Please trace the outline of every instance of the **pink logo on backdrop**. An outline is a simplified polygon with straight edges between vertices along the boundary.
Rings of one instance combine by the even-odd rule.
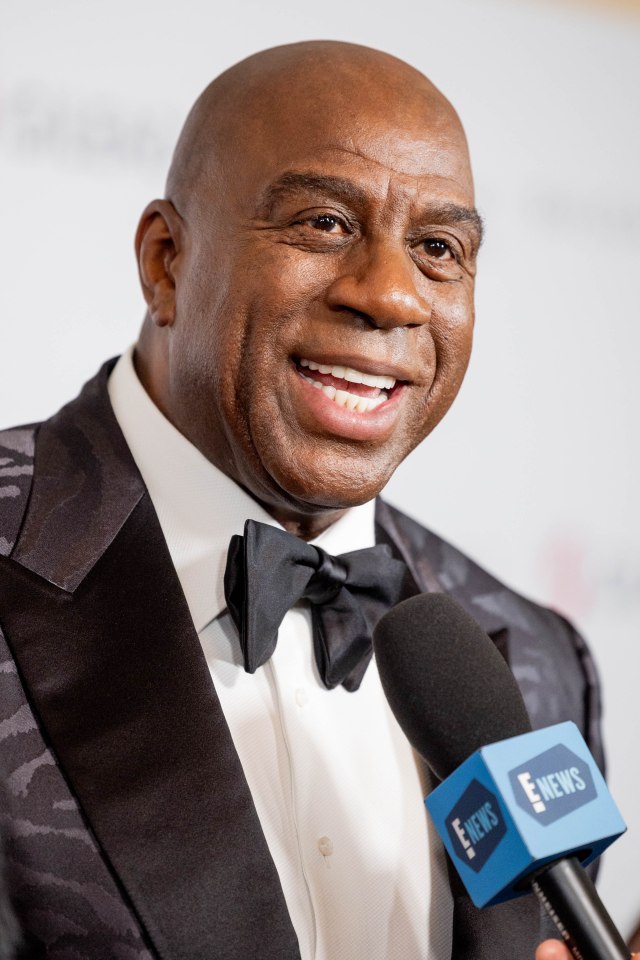
[[[541,548],[539,561],[542,568],[542,579],[546,585],[545,599],[553,608],[582,623],[592,611],[596,599],[597,585],[594,578],[587,570],[588,551],[585,544],[577,537],[569,533],[556,532],[550,535]]]

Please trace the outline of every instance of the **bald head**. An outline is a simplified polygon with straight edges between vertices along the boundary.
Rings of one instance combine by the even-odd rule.
[[[306,124],[313,124],[318,116],[328,116],[364,136],[373,110],[400,130],[405,123],[420,123],[421,117],[432,133],[437,127],[466,154],[466,141],[461,123],[451,104],[423,74],[403,61],[386,53],[359,45],[335,41],[309,41],[280,46],[259,52],[237,63],[211,82],[197,100],[188,116],[176,146],[166,184],[166,195],[181,212],[198,197],[200,184],[224,179],[238,161],[242,162],[248,151],[268,151],[276,127],[291,143]]]

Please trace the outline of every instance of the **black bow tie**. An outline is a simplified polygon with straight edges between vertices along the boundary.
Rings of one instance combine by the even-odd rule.
[[[276,645],[278,629],[286,613],[299,599],[306,598],[311,602],[314,649],[319,673],[326,687],[330,689],[341,683],[351,692],[359,687],[372,655],[371,633],[380,617],[401,599],[407,570],[403,562],[392,558],[389,547],[381,545],[344,554],[334,557],[291,534],[268,525],[249,520],[245,522],[244,536],[233,536],[230,543],[224,580],[225,594],[229,610],[239,633],[246,671],[252,673],[272,656]]]

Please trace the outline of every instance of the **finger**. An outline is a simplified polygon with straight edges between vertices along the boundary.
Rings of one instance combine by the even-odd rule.
[[[555,940],[547,940],[536,949],[535,960],[571,960],[571,954],[561,941]],[[640,958],[640,952],[634,952],[630,954],[631,960],[635,958]]]
[[[571,960],[571,955],[569,951],[561,941],[557,940],[547,940],[536,949],[535,960]]]

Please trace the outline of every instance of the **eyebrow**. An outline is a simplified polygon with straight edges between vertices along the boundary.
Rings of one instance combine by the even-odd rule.
[[[476,234],[478,247],[482,244],[484,236],[484,220],[476,209],[453,203],[440,203],[429,205],[425,211],[427,218],[433,224],[468,224]]]
[[[368,199],[368,194],[350,180],[339,176],[290,171],[284,174],[266,188],[260,199],[259,206],[261,215],[268,219],[277,204],[292,194],[302,191],[330,194],[350,204],[364,206]],[[484,233],[484,226],[482,218],[476,209],[450,202],[429,204],[425,208],[420,218],[435,224],[461,224],[470,226],[477,236],[478,247],[482,244]]]
[[[352,203],[364,205],[367,198],[366,194],[349,179],[331,175],[325,175],[309,173],[287,172],[267,187],[261,198],[260,209],[267,216],[271,214],[275,205],[293,193],[303,190],[333,195]]]

